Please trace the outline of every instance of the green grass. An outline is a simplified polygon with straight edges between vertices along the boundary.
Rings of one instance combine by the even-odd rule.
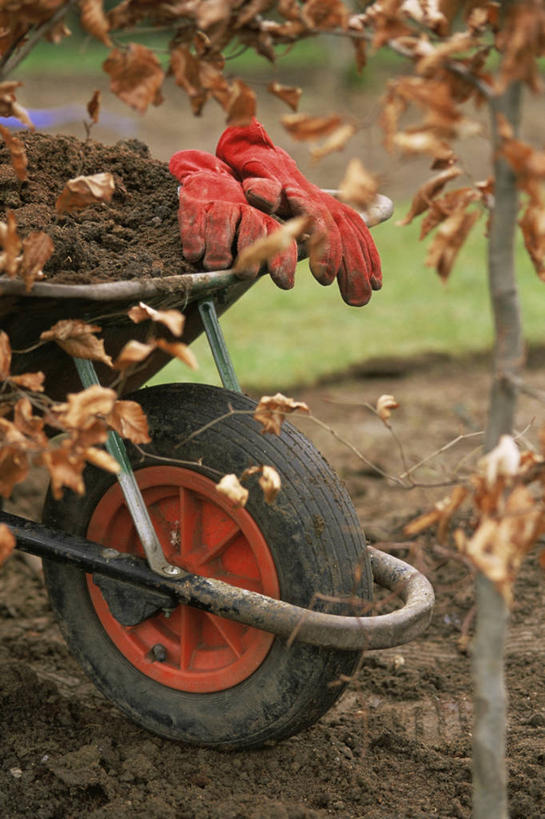
[[[224,315],[222,325],[241,385],[255,389],[281,389],[294,384],[311,384],[321,377],[344,371],[350,366],[378,356],[407,356],[430,351],[442,351],[456,355],[490,348],[493,335],[486,278],[486,244],[479,223],[458,258],[450,278],[444,285],[430,268],[425,267],[426,243],[418,242],[419,224],[396,228],[395,219],[372,230],[383,261],[384,286],[365,308],[350,308],[342,302],[336,284],[326,289],[315,282],[304,262],[299,265],[295,289],[288,292],[278,290],[268,278],[259,282]],[[530,343],[544,343],[545,284],[537,278],[523,248],[518,246],[517,262],[525,336]],[[219,383],[205,339],[201,338],[192,346],[200,362],[200,370],[195,375],[176,362],[170,363],[153,381],[195,380],[210,383]],[[397,217],[406,211],[400,208]]]

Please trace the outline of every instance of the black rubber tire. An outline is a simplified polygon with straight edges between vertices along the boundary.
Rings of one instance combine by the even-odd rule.
[[[133,720],[163,737],[211,747],[237,749],[257,747],[283,739],[314,723],[337,700],[345,685],[330,685],[353,672],[359,653],[317,648],[296,642],[288,648],[283,640],[276,639],[261,666],[250,677],[235,686],[216,693],[185,693],[154,682],[131,665],[109,638],[97,616],[89,595],[84,573],[65,564],[45,560],[44,571],[49,596],[71,650],[98,688]],[[330,604],[313,600],[316,594],[345,598],[356,595],[368,601],[372,592],[372,577],[362,532],[347,491],[312,444],[290,424],[284,423],[281,436],[263,435],[250,413],[231,415],[195,436],[175,452],[177,459],[201,462],[194,469],[217,480],[219,473],[239,473],[253,464],[272,464],[282,477],[282,491],[273,505],[267,505],[258,486],[251,486],[247,508],[262,532],[275,561],[282,599],[296,604],[349,613],[347,603]],[[196,430],[229,411],[230,407],[239,410],[253,410],[255,403],[245,396],[211,386],[176,384],[144,389],[128,397],[139,402],[147,414],[153,443],[145,448],[151,453],[172,458],[175,446]],[[67,491],[62,501],[46,498],[43,520],[46,524],[71,533],[85,534],[94,508],[112,482],[112,475],[90,467],[85,475],[87,491],[83,498]],[[159,463],[128,447],[134,469]]]

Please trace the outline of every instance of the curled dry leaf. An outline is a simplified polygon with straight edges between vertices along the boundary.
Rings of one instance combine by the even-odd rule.
[[[314,160],[318,160],[331,153],[343,150],[348,142],[356,132],[356,126],[352,123],[344,123],[335,130],[322,145],[311,149],[311,155]]]
[[[235,261],[232,272],[242,275],[245,271],[254,269],[289,247],[292,241],[302,235],[310,226],[311,222],[308,216],[303,215],[294,218],[286,222],[267,236],[242,249]]]
[[[11,162],[15,171],[17,178],[21,181],[26,181],[28,178],[27,165],[28,167],[28,160],[23,142],[17,136],[13,135],[9,129],[0,124],[0,133],[10,153]]]
[[[95,124],[98,123],[101,103],[101,90],[95,90],[91,98],[87,104],[86,108],[91,121]]]
[[[14,486],[25,479],[28,475],[30,463],[27,454],[21,445],[15,444],[4,443],[0,449],[0,495],[6,498],[10,498]]]
[[[170,342],[165,339],[156,339],[156,346],[164,351],[177,358],[184,363],[191,369],[196,370],[198,369],[198,363],[196,358],[189,346],[181,342]]]
[[[246,488],[242,486],[237,476],[231,473],[223,476],[221,480],[216,485],[216,490],[228,498],[235,507],[243,507],[245,506],[249,496],[249,492]]]
[[[175,309],[163,310],[157,310],[147,305],[143,302],[139,302],[139,304],[132,307],[128,312],[129,317],[135,324],[149,319],[155,322],[161,323],[167,327],[173,335],[180,336],[182,332],[185,320],[183,314],[179,311]]]
[[[399,132],[393,137],[393,143],[403,154],[410,155],[419,155],[424,154],[431,155],[435,161],[433,167],[437,169],[451,166],[456,160],[456,156],[446,141],[440,139],[429,129],[421,128],[413,131],[408,130]]]
[[[18,386],[33,392],[44,392],[44,386],[45,376],[43,372],[34,372],[32,373],[25,373],[11,377],[11,381]]]
[[[68,429],[84,430],[89,429],[93,426],[98,418],[105,418],[112,412],[117,396],[114,390],[97,385],[93,385],[77,393],[68,394],[66,403],[54,405],[52,409],[64,427]]]
[[[93,335],[101,330],[101,326],[90,325],[80,319],[66,319],[58,322],[48,330],[41,333],[40,337],[41,341],[55,341],[59,347],[72,356],[89,360],[101,361],[109,366],[113,366],[110,356],[106,354],[103,340]]]
[[[80,10],[80,21],[83,28],[90,34],[102,42],[105,46],[112,47],[112,42],[108,34],[109,28],[109,24],[108,19],[104,11],[102,0],[79,0]]]
[[[285,115],[280,119],[284,127],[293,138],[300,141],[317,140],[327,136],[337,129],[341,125],[343,121],[340,116],[335,114],[328,116],[312,116],[307,114],[297,113],[298,114]]]
[[[325,30],[335,28],[347,29],[349,17],[349,11],[343,0],[306,0],[302,10],[302,17],[305,23],[311,28],[321,30]]]
[[[376,404],[376,411],[378,415],[385,424],[391,416],[391,411],[398,408],[399,404],[392,395],[384,394],[379,397]]]
[[[116,400],[111,410],[106,417],[107,422],[111,428],[115,430],[122,438],[129,439],[132,443],[137,444],[149,443],[151,441],[147,419],[142,407],[136,401]]]
[[[8,210],[6,223],[0,221],[0,243],[2,246],[2,252],[0,255],[0,272],[3,270],[11,279],[16,276],[20,262],[19,255],[21,248],[21,241],[17,231],[17,226],[14,214]]]
[[[9,557],[15,548],[16,540],[13,534],[7,525],[3,523],[0,523],[0,565]]]
[[[23,250],[23,254],[19,272],[23,279],[26,291],[29,292],[37,279],[43,278],[43,267],[54,252],[54,244],[50,237],[45,233],[41,231],[33,231],[22,242]]]
[[[256,95],[246,84],[239,79],[235,79],[226,108],[227,116],[226,122],[228,126],[237,126],[242,127],[250,125],[253,118],[256,112]]]
[[[433,526],[437,526],[437,536],[440,543],[444,543],[446,539],[447,531],[450,522],[454,513],[463,503],[468,496],[468,490],[463,486],[460,485],[455,487],[451,495],[437,502],[432,510],[409,522],[403,529],[405,535],[410,537],[418,534]]]
[[[264,465],[261,469],[261,474],[258,482],[263,492],[264,496],[265,502],[269,504],[273,503],[281,489],[281,481],[280,476],[277,471],[272,466]]]
[[[5,81],[0,83],[0,116],[5,117],[14,117],[27,126],[34,131],[34,126],[26,109],[16,101],[15,89],[23,84],[17,81]]]
[[[378,189],[378,179],[366,169],[359,158],[352,158],[348,164],[345,175],[339,186],[338,197],[342,200],[356,207],[364,209],[370,205],[375,199]]]
[[[472,227],[482,214],[480,210],[467,211],[462,208],[455,212],[440,225],[428,250],[425,264],[435,269],[442,280],[446,280],[449,276],[456,258]]]
[[[80,176],[69,180],[56,202],[55,207],[57,213],[70,212],[100,202],[110,203],[115,189],[113,175],[107,171],[90,176]]]
[[[479,463],[480,470],[484,474],[486,482],[489,488],[493,487],[500,477],[505,478],[508,480],[514,477],[517,473],[519,468],[521,457],[519,449],[511,435],[502,435],[496,447],[489,452],[483,457]]]
[[[267,87],[268,91],[279,98],[284,102],[295,112],[297,111],[300,97],[302,93],[302,89],[298,87],[294,87],[283,85],[277,82],[271,82]]]
[[[12,353],[9,338],[6,332],[0,329],[0,380],[6,380],[10,375]]]
[[[51,491],[55,499],[59,500],[62,496],[65,487],[80,495],[84,495],[85,487],[82,473],[86,463],[83,453],[75,454],[70,441],[64,441],[58,448],[45,450],[41,456],[41,463],[48,470],[51,481]]]
[[[94,447],[89,447],[84,450],[84,456],[86,461],[97,467],[114,474],[117,474],[122,470],[117,460],[105,450]]]
[[[443,171],[439,174],[427,181],[424,185],[420,187],[412,201],[409,211],[404,219],[396,223],[401,226],[410,224],[414,218],[427,210],[432,200],[440,193],[447,183],[461,174],[461,170],[456,167],[452,167]]]
[[[490,581],[494,583],[508,605],[512,604],[512,586],[521,562],[545,528],[545,522],[542,504],[536,501],[528,487],[518,484],[507,497],[501,517],[495,518],[484,516],[472,537],[468,539],[460,532],[457,533],[456,542],[458,547]]]
[[[156,347],[155,343],[150,344],[142,343],[133,339],[126,343],[120,352],[113,365],[115,369],[123,370],[132,365],[139,363],[145,359]]]
[[[532,200],[528,205],[519,221],[519,225],[521,229],[526,249],[529,255],[535,270],[539,277],[545,281],[545,209],[540,201]]]
[[[150,103],[157,104],[161,101],[160,90],[165,76],[159,60],[151,50],[140,44],[130,43],[127,50],[114,49],[103,64],[103,68],[110,77],[110,85],[112,92],[129,105],[141,113],[145,113]]]
[[[298,402],[291,398],[287,397],[280,393],[278,393],[273,396],[262,396],[255,411],[253,416],[255,420],[262,424],[261,432],[265,433],[280,434],[282,424],[286,415],[298,411],[306,413],[310,412],[308,405],[303,402]]]

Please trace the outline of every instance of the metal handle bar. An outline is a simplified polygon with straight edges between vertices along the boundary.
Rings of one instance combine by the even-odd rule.
[[[402,608],[391,613],[370,617],[337,615],[314,611],[218,581],[182,571],[180,579],[170,580],[151,571],[144,561],[92,542],[82,537],[67,534],[7,513],[0,513],[0,519],[9,525],[17,541],[17,548],[45,558],[70,562],[85,571],[99,573],[140,588],[148,588],[165,596],[161,606],[167,609],[182,603],[267,631],[286,639],[292,639],[320,646],[347,650],[382,649],[408,642],[425,630],[431,618],[434,601],[433,588],[427,579],[413,567],[387,553],[369,547],[369,551],[375,582],[400,597],[404,603]]]

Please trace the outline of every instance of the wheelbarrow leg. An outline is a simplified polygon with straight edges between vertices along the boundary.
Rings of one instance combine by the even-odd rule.
[[[224,387],[233,391],[242,392],[233,365],[217,315],[213,299],[204,299],[198,303],[198,308],[205,331],[216,365],[221,380]]]
[[[167,561],[152,523],[142,494],[137,482],[122,438],[114,431],[110,429],[106,445],[108,452],[117,460],[121,469],[117,476],[120,486],[150,567],[155,572],[166,577],[175,578],[183,572],[179,567],[171,564]],[[82,383],[85,388],[100,383],[94,367],[91,361],[78,358],[73,358]]]

